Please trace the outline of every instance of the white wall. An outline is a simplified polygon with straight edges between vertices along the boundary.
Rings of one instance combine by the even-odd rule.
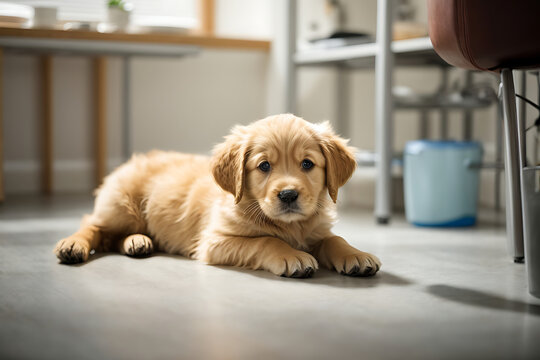
[[[137,151],[147,151],[155,148],[175,150],[187,152],[208,153],[214,144],[218,143],[234,124],[247,123],[263,117],[265,108],[267,53],[252,51],[229,51],[207,50],[198,56],[179,61],[167,59],[137,59],[133,67],[133,98],[136,99],[133,104],[134,146]]]
[[[92,182],[93,128],[92,90],[93,82],[91,75],[92,60],[80,57],[53,57],[53,97],[54,119],[53,128],[55,165],[54,169],[55,189],[61,191],[79,191],[89,189],[93,186]],[[41,132],[41,99],[40,62],[37,56],[6,54],[3,71],[4,87],[4,130],[5,184],[7,193],[30,192],[37,192],[40,184]],[[120,82],[118,76],[121,71],[119,59],[110,58],[109,62],[108,91],[108,124],[109,138],[108,145],[111,162],[118,164],[121,160],[120,123]]]

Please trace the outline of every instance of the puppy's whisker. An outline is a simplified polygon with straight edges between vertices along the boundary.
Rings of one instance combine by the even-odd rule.
[[[256,208],[253,208],[253,209],[246,213],[245,214],[247,218],[248,221],[251,221],[255,216],[256,218],[257,212]]]
[[[259,205],[257,200],[253,200],[245,209],[243,209],[244,214],[248,217],[248,221],[252,221],[252,219],[257,224],[262,223],[262,221],[264,214],[261,209]]]
[[[253,207],[256,205],[257,205],[257,200],[253,200],[242,210],[245,212],[249,212],[252,208]]]
[[[257,201],[255,200],[251,202],[247,207],[243,209],[244,214],[249,214],[252,210],[256,208],[257,204]]]
[[[244,209],[244,213],[248,216],[248,221],[253,221],[257,225],[263,225],[268,222],[268,218],[267,217],[262,210],[257,200],[255,200]]]

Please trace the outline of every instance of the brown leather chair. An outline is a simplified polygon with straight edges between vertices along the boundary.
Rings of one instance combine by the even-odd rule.
[[[501,73],[502,93],[506,146],[505,155],[507,198],[507,233],[514,246],[514,260],[521,263],[524,257],[522,208],[521,171],[525,164],[524,143],[522,124],[517,121],[514,84],[512,73],[512,69],[540,68],[540,28],[538,24],[540,17],[540,0],[427,0],[428,10],[429,34],[436,52],[449,64],[463,68]]]

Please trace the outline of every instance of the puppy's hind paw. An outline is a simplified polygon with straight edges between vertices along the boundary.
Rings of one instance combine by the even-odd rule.
[[[151,255],[153,251],[153,247],[152,240],[148,236],[140,234],[134,234],[126,237],[123,242],[122,249],[123,253],[129,256],[136,257],[143,257]]]
[[[60,261],[65,264],[73,264],[85,262],[88,260],[88,256],[90,251],[90,247],[87,241],[74,237],[69,237],[60,241],[59,241],[54,250],[54,252]]]

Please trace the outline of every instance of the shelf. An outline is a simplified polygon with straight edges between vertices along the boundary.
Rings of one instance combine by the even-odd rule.
[[[397,96],[394,100],[394,106],[398,109],[413,109],[418,110],[445,109],[452,110],[450,109],[469,110],[485,108],[491,106],[494,102],[487,99],[480,99],[465,97],[458,100],[440,99],[432,97],[426,97],[424,98],[411,100],[407,99],[402,99]]]
[[[361,44],[334,48],[320,49],[321,48],[304,50],[295,54],[294,59],[295,64],[300,65],[334,65],[338,64],[350,67],[372,67],[378,50],[378,45],[375,43]],[[391,49],[396,56],[396,65],[406,65],[417,66],[429,64],[448,66],[435,52],[428,36],[421,38],[393,41],[391,45]]]
[[[377,43],[366,43],[368,44],[363,44],[340,47],[324,49],[315,49],[305,50],[294,55],[294,60],[297,65],[304,65],[328,63],[375,56],[377,49]]]
[[[81,40],[41,38],[15,37],[6,37],[0,36],[0,47],[16,52],[33,53],[50,53],[72,55],[80,54],[93,55],[125,55],[148,56],[173,57],[179,57],[189,55],[194,55],[200,52],[200,48],[192,45],[178,45],[154,43],[123,42],[119,41]]]

